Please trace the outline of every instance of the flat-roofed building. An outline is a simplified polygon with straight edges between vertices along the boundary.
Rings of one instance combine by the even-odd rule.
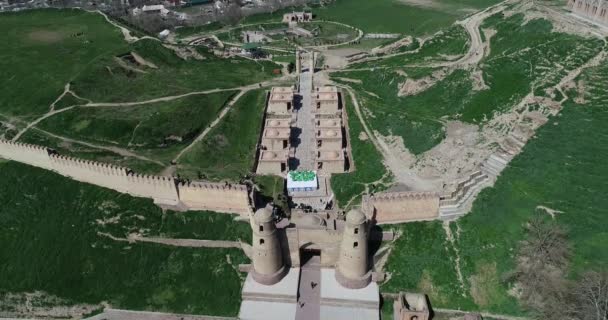
[[[313,112],[320,114],[335,114],[340,112],[340,104],[339,93],[336,87],[325,86],[323,87],[318,87],[314,90],[313,95]]]
[[[328,151],[321,150],[316,152],[315,157],[316,169],[328,173],[343,173],[345,170],[345,158],[343,150],[335,151],[336,150]]]
[[[317,129],[315,137],[316,139],[316,144],[317,150],[328,150],[341,151],[343,146],[343,137],[342,133],[341,128],[325,128],[321,129]]]
[[[294,96],[293,87],[272,87],[269,98],[268,103],[267,113],[269,114],[286,115],[291,113],[293,105]]]
[[[256,172],[259,174],[270,174],[281,175],[285,173],[288,169],[287,164],[288,164],[289,154],[288,150],[261,150],[259,158]]]
[[[265,150],[285,150],[289,149],[290,129],[288,128],[282,128],[268,127],[263,131],[262,141],[262,145]]]
[[[331,129],[340,129],[340,131],[342,126],[342,122],[341,118],[328,118],[326,119],[315,119],[315,128],[318,129],[322,128]]]

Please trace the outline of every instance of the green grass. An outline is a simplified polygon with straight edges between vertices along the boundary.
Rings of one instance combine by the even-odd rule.
[[[400,33],[418,36],[426,34],[430,34],[450,25],[457,20],[465,16],[472,11],[487,7],[498,2],[494,0],[450,0],[437,2],[438,6],[433,8],[424,8],[419,6],[409,5],[404,1],[388,0],[377,0],[372,2],[361,0],[338,0],[324,8],[312,9],[319,19],[337,21],[351,25],[370,33]]]
[[[211,130],[207,136],[182,157],[179,163],[178,172],[183,176],[196,178],[201,177],[213,180],[225,180],[237,181],[252,171],[256,152],[256,148],[262,125],[263,112],[265,107],[266,91],[261,89],[250,91],[244,94],[235,104],[218,126]]]
[[[36,129],[32,129],[27,132],[21,137],[19,141],[48,147],[57,151],[63,155],[68,155],[79,158],[98,161],[107,163],[111,163],[130,168],[141,173],[158,174],[166,167],[152,161],[145,161],[132,157],[126,157],[111,151],[91,147],[81,144],[66,142],[60,139],[52,137]]]
[[[178,57],[172,50],[165,48],[158,42],[151,40],[142,40],[120,50],[115,51],[113,55],[104,56],[91,64],[87,70],[74,80],[73,86],[77,94],[98,102],[137,101],[161,97],[219,88],[233,88],[273,78],[272,69],[279,67],[272,62],[266,61],[257,62],[241,58],[232,58],[228,59],[220,58],[200,48],[198,50],[206,58],[202,60],[184,60]],[[145,59],[155,64],[159,69],[144,67],[145,73],[139,73],[126,70],[116,63],[114,56],[128,53],[134,50]]]
[[[281,207],[285,211],[289,208],[285,197],[285,179],[281,177],[272,175],[260,175],[260,176],[254,176],[254,180],[259,189],[258,195],[262,198],[264,202],[272,201],[276,205]]]
[[[11,162],[0,163],[0,201],[11,204],[0,207],[0,292],[29,292],[40,290],[77,303],[99,303],[106,300],[114,307],[128,309],[233,316],[237,315],[240,298],[241,276],[235,268],[247,259],[240,250],[232,249],[179,248],[152,244],[120,242],[98,235],[98,231],[111,232],[118,237],[124,236],[121,232],[141,230],[150,234],[163,233],[214,238],[224,238],[233,232],[245,238],[247,223],[232,223],[229,215],[202,217],[203,213],[184,213],[168,218],[150,200],[135,198],[109,190],[73,181],[50,172]],[[118,222],[101,225],[98,220],[107,220],[120,215]],[[187,225],[201,223],[196,227]]]
[[[502,282],[505,275],[515,269],[517,248],[524,237],[524,225],[536,213],[546,214],[538,205],[564,212],[556,214],[556,221],[568,229],[568,241],[574,247],[569,277],[575,279],[586,270],[605,267],[608,263],[608,253],[605,249],[608,237],[605,227],[608,221],[605,209],[608,205],[608,198],[603,196],[608,189],[608,184],[604,178],[608,172],[608,164],[603,160],[608,154],[608,130],[605,125],[608,120],[608,111],[605,102],[608,97],[608,68],[604,63],[599,66],[587,71],[579,78],[587,84],[585,98],[589,103],[582,105],[569,101],[559,115],[551,118],[549,122],[538,130],[534,139],[530,140],[521,154],[516,157],[498,179],[494,187],[482,191],[469,214],[451,225],[452,232],[456,236],[466,297],[457,297],[457,280],[453,278],[454,264],[445,262],[455,258],[454,250],[439,249],[439,243],[445,243],[445,232],[438,223],[418,223],[401,226],[404,238],[399,239],[387,266],[389,271],[393,272],[391,280],[381,288],[386,291],[419,288],[421,267],[429,274],[432,281],[445,295],[433,301],[435,306],[453,308],[477,308],[503,314],[519,314],[523,312],[514,299],[506,293],[512,284]],[[419,260],[420,254],[412,250],[423,247],[432,249],[424,250],[423,259]],[[571,99],[577,96],[577,92],[567,92]]]
[[[341,43],[350,41],[356,38],[358,34],[357,30],[341,25],[322,21],[320,22],[312,22],[304,24],[301,24],[301,27],[313,33],[314,37],[310,38],[302,37],[295,40],[296,43],[303,46],[315,46],[320,45]]]
[[[418,41],[414,41],[411,45],[400,48],[404,54],[397,55],[383,59],[353,64],[351,68],[389,68],[402,67],[409,64],[419,64],[428,63],[431,61],[445,61],[445,56],[458,56],[463,55],[468,51],[469,45],[469,36],[463,27],[458,25],[454,25],[433,35],[433,37],[427,40],[418,51],[413,52],[412,50],[417,49],[419,45]]]
[[[91,61],[125,45],[121,34],[118,29],[107,23],[101,15],[94,13],[87,13],[78,9],[66,10],[44,9],[46,10],[29,10],[16,13],[0,13],[0,29],[4,30],[0,35],[1,46],[0,53],[0,113],[19,115],[41,114],[47,111],[51,103],[61,94],[66,83],[85,70]]]
[[[390,280],[381,286],[381,291],[395,293],[402,291],[422,292],[428,295],[431,302],[435,307],[447,307],[467,310],[475,307],[469,300],[462,297],[455,267],[455,255],[446,239],[444,231],[440,222],[414,222],[406,224],[390,227],[401,236],[392,244],[394,248],[384,269],[391,273]]]
[[[354,172],[339,174],[333,174],[331,177],[331,188],[335,195],[338,205],[344,207],[351,199],[355,198],[359,199],[352,204],[357,204],[360,200],[361,193],[365,191],[365,185],[380,181],[385,174],[386,170],[382,162],[382,158],[370,139],[364,133],[363,127],[357,116],[354,106],[349,95],[345,95],[346,107],[348,114],[348,118],[349,132],[354,164],[356,169]],[[366,138],[361,139],[362,132]]]
[[[395,135],[403,137],[405,145],[412,153],[419,154],[425,152],[443,140],[445,136],[444,125],[438,120],[445,116],[455,115],[461,112],[463,107],[461,103],[468,95],[471,89],[468,79],[468,72],[460,70],[455,72],[429,89],[417,95],[404,98],[398,97],[398,89],[396,84],[405,82],[406,78],[395,73],[387,73],[368,71],[341,73],[334,74],[338,77],[344,77],[362,80],[361,84],[343,82],[354,88],[357,93],[360,104],[368,112],[363,112],[364,116],[371,113],[373,116],[366,117],[366,121],[383,135]],[[377,97],[366,93],[371,91],[380,97]],[[413,73],[421,72],[417,69],[413,69]],[[428,72],[425,68],[422,72]],[[404,71],[409,72],[410,68]]]
[[[608,204],[608,199],[602,195],[608,190],[608,185],[603,178],[608,171],[608,165],[602,159],[608,155],[608,131],[604,125],[608,118],[608,110],[605,105],[608,92],[606,85],[608,81],[606,65],[585,72],[581,78],[588,84],[586,98],[591,101],[583,106],[568,101],[559,117],[555,117],[537,132],[536,137],[525,146],[524,152],[513,161],[497,182],[496,186],[481,193],[470,215],[458,222],[462,230],[460,244],[463,256],[463,268],[468,274],[477,268],[482,260],[502,262],[498,265],[500,273],[508,272],[514,268],[513,253],[524,234],[522,226],[536,212],[545,213],[536,206],[544,206],[565,212],[556,215],[556,220],[568,230],[570,243],[573,247],[571,277],[575,277],[587,269],[608,265],[608,253],[605,249],[608,235],[604,227],[608,221],[605,209]]]
[[[143,40],[130,45],[126,43],[118,29],[105,21],[101,15],[77,10],[63,10],[47,9],[0,14],[0,28],[7,31],[0,34],[0,41],[4,44],[0,50],[0,67],[3,71],[0,77],[0,113],[19,116],[45,113],[52,102],[61,94],[66,83],[72,82],[72,89],[80,95],[98,102],[109,101],[134,101],[207,89],[235,87],[272,78],[272,69],[277,66],[270,62],[255,62],[243,59],[222,59],[201,50],[206,60],[183,60],[155,40]],[[157,65],[158,69],[140,67],[145,73],[139,73],[120,68],[114,57],[131,52],[136,52]]]
[[[481,61],[480,66],[484,80],[489,89],[474,92],[469,70],[457,70],[425,91],[412,96],[398,97],[399,86],[408,78],[417,79],[430,74],[434,69],[416,67],[429,58],[433,61],[442,58],[441,54],[456,54],[465,52],[462,29],[454,27],[425,43],[419,53],[401,55],[355,65],[353,67],[383,68],[378,70],[334,73],[334,77],[341,77],[362,80],[361,84],[341,81],[356,90],[366,112],[366,121],[383,135],[397,135],[403,138],[405,146],[414,154],[420,154],[429,150],[442,141],[445,136],[443,121],[456,120],[482,125],[496,113],[506,111],[534,89],[535,92],[554,85],[569,72],[582,65],[589,59],[598,53],[602,46],[601,41],[552,31],[551,22],[540,19],[532,20],[523,25],[523,15],[519,14],[507,18],[497,14],[484,23],[483,27],[496,29],[498,33],[491,39],[491,55]],[[407,77],[398,73],[396,69],[406,71]]]
[[[184,37],[198,34],[202,34],[221,29],[224,26],[220,23],[218,22],[214,22],[212,23],[211,23],[199,26],[190,26],[182,27],[175,29],[175,33],[180,37]]]
[[[69,93],[63,96],[60,100],[55,103],[54,108],[56,110],[58,110],[66,108],[72,106],[85,104],[87,102],[83,100],[76,97],[73,94]]]
[[[170,101],[127,107],[106,107],[100,108],[78,107],[49,118],[38,124],[39,128],[61,136],[103,145],[119,146],[137,152],[145,151],[150,157],[167,163],[180,149],[185,147],[195,139],[218,115],[235,91],[227,91],[204,95],[194,95]]]

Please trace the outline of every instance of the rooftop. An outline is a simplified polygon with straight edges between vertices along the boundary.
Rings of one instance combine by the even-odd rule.
[[[338,128],[342,126],[342,120],[338,118],[334,119],[319,119],[315,120],[315,126],[318,128]]]
[[[267,119],[265,123],[265,128],[290,128],[291,124],[290,125],[290,120],[286,119]]]
[[[267,150],[262,150],[260,154],[260,158],[259,161],[262,162],[285,162],[288,160],[289,156],[289,152],[286,150],[271,151]]]
[[[272,101],[282,101],[289,102],[293,101],[293,93],[271,93],[269,100]]]
[[[317,138],[326,139],[342,139],[342,132],[341,130],[331,129],[320,129],[316,131],[316,136]]]
[[[344,154],[341,149],[338,151],[319,151],[318,150],[316,159],[318,160],[327,161],[344,161]]]
[[[338,94],[334,92],[319,92],[321,93],[317,93],[315,97],[315,100],[320,101],[337,101],[338,99]]]
[[[274,128],[270,127],[272,128],[266,128],[264,131],[263,136],[264,138],[273,139],[289,139],[291,130],[288,128]]]

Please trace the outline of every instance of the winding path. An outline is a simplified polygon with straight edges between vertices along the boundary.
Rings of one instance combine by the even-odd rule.
[[[245,93],[250,90],[242,90],[234,97],[233,97],[223,110],[220,113],[216,119],[199,135],[186,147],[179,152],[173,160],[175,163],[196,144],[206,137],[206,136],[225,116],[232,107]]]

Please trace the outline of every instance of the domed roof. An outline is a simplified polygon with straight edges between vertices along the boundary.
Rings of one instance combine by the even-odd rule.
[[[279,134],[280,133],[276,130],[270,130],[267,132],[267,136],[274,137],[278,136]]]
[[[327,136],[333,137],[337,136],[337,132],[334,130],[330,130],[326,132]]]
[[[276,153],[268,151],[263,154],[263,159],[273,159],[277,157]]]
[[[352,209],[347,213],[346,218],[346,222],[351,225],[359,225],[364,223],[366,219],[365,215],[359,210],[357,209]]]
[[[277,120],[271,120],[269,123],[270,125],[275,126],[279,125],[279,121]]]
[[[254,215],[254,220],[258,223],[263,223],[272,221],[272,212],[270,208],[266,207],[257,210]]]
[[[330,152],[328,156],[331,159],[338,159],[340,155],[337,151],[332,151],[334,152]]]

